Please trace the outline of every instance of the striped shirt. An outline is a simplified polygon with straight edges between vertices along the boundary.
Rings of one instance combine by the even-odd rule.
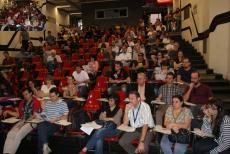
[[[63,101],[60,98],[57,102],[47,101],[45,104],[44,110],[42,111],[41,115],[45,116],[46,121],[47,120],[51,120],[52,118],[56,118],[60,117],[64,115],[67,115],[69,111],[68,110],[67,104]]]
[[[205,133],[205,134],[212,135],[212,133],[213,129],[211,120],[209,120],[207,116],[204,116],[203,121],[202,128],[201,126],[201,131]]]
[[[210,151],[210,154],[217,154],[226,150],[230,148],[230,116],[226,116],[228,115],[224,116],[222,123],[221,122],[220,133],[219,138],[215,140],[218,144],[218,146],[214,148],[214,149]]]
[[[159,90],[158,94],[161,95],[162,95],[162,101],[166,103],[167,104],[171,104],[172,102],[172,97],[175,95],[182,95],[183,93],[183,89],[179,86],[175,84],[164,84],[166,85],[162,85],[159,89]]]

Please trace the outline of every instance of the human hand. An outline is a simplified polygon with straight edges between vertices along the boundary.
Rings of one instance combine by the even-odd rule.
[[[137,150],[136,148],[135,153],[143,153],[144,151],[144,143],[142,142],[141,141],[138,145]]]

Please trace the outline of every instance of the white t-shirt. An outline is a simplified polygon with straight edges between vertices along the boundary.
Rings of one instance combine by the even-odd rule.
[[[48,89],[48,86],[46,85],[42,85],[41,90],[41,91],[45,93],[49,93],[50,89],[57,87],[54,85],[51,85]]]
[[[76,81],[80,81],[81,82],[82,81],[89,80],[89,77],[87,72],[82,70],[81,71],[80,73],[77,73],[75,70],[72,75],[73,75],[73,76]],[[85,83],[81,83],[76,86],[84,86],[88,84]]]

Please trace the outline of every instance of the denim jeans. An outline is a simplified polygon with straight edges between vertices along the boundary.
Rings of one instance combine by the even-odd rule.
[[[163,135],[163,137],[162,137],[160,145],[162,150],[164,154],[184,154],[186,152],[187,148],[188,145],[186,144],[175,143],[174,151],[173,153],[171,147],[173,143],[169,141],[168,136],[169,135]]]
[[[110,128],[102,128],[96,131],[91,137],[87,143],[86,147],[88,151],[89,150],[90,150],[94,148],[95,148],[95,154],[103,154],[103,140],[105,137],[109,137],[117,134],[117,131],[115,127],[115,129],[112,127],[108,127]]]
[[[44,144],[48,144],[48,138],[54,134],[59,128],[60,130],[60,126],[55,124],[49,123],[51,122],[43,121],[45,122],[40,122],[42,123],[38,124],[37,128],[38,136],[38,147],[37,145],[38,150],[38,154],[43,154],[43,146]]]

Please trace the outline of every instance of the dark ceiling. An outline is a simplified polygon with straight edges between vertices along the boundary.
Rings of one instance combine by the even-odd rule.
[[[81,14],[79,14],[81,11],[81,7],[83,4],[100,3],[104,3],[114,1],[119,1],[117,0],[48,0],[47,2],[52,4],[58,7],[59,7],[61,8],[57,8],[63,11],[67,12],[71,14],[75,13],[79,13],[77,14],[74,15],[81,16]],[[62,6],[68,6],[66,7],[61,7]]]

